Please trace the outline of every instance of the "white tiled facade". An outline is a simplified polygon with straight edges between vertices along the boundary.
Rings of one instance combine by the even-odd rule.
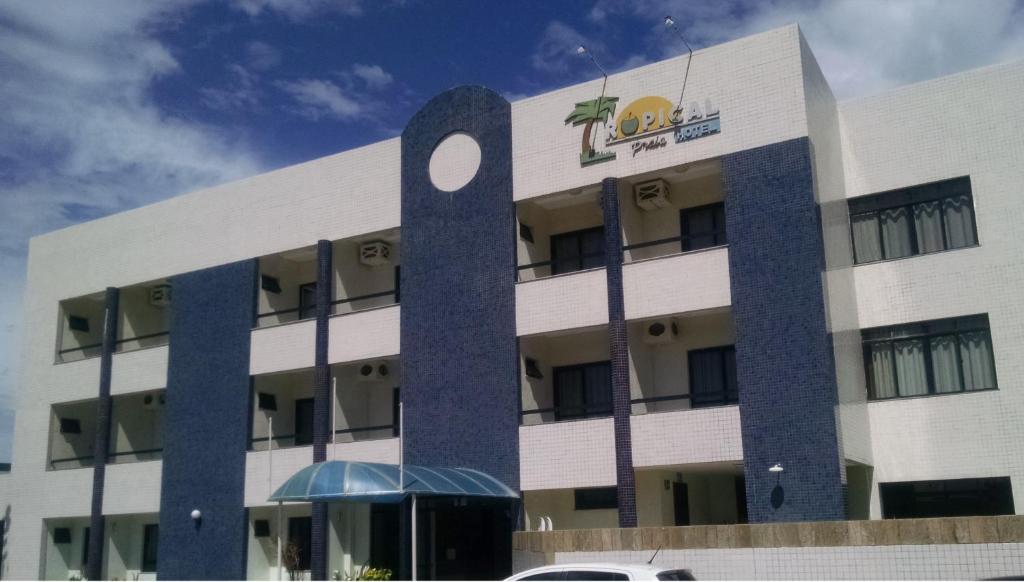
[[[580,130],[563,124],[574,103],[597,97],[602,82],[597,80],[512,103],[513,201],[544,205],[547,197],[591,192],[603,178],[648,176],[757,147],[806,136],[811,143],[827,268],[823,274],[836,363],[841,449],[846,462],[871,468],[866,517],[881,518],[878,483],[1010,476],[1017,513],[1024,510],[1024,361],[1017,354],[1024,349],[1024,248],[1015,232],[1024,220],[1024,111],[1016,104],[1024,91],[1024,63],[998,65],[837,104],[797,26],[789,26],[694,53],[686,94],[713,101],[721,112],[721,133],[635,155],[621,145],[616,160],[580,167]],[[89,517],[93,469],[48,470],[54,406],[97,398],[98,358],[54,364],[62,301],[246,259],[291,252],[322,240],[353,240],[400,228],[401,140],[397,138],[40,236],[31,241],[23,339],[23,377],[18,396],[12,474],[0,476],[0,505],[11,509],[2,575],[5,579],[46,576],[47,519]],[[989,316],[999,390],[972,394],[867,402],[861,329],[983,313]],[[969,175],[977,219],[978,247],[852,267],[846,199]],[[655,490],[675,473],[742,475],[743,448],[738,407],[686,408],[634,413],[631,423],[634,468],[648,474]],[[623,267],[625,318],[637,327],[669,317],[685,330],[703,318],[727,317],[732,302],[727,246],[636,260]],[[615,440],[611,418],[524,424],[520,428],[520,481],[530,522],[529,493],[616,485]],[[564,344],[580,363],[608,358],[572,338],[600,332],[610,320],[604,267],[516,283],[516,329],[523,346]],[[331,317],[329,363],[337,365],[400,359],[400,305],[386,305]],[[884,577],[883,555],[858,548],[814,553],[745,557],[742,569],[709,570],[710,577]],[[250,372],[255,378],[314,366],[315,324],[299,320],[252,330]],[[103,510],[107,516],[160,513],[161,460],[108,465]],[[114,354],[111,392],[116,398],[165,388],[170,346]],[[249,508],[264,506],[270,490],[311,461],[311,447],[299,446],[274,452],[272,474],[265,450],[247,452],[245,502]],[[687,61],[683,56],[610,76],[607,87],[625,104],[646,94],[675,99]],[[327,458],[395,463],[399,456],[398,438],[332,444]],[[630,347],[634,377],[649,359],[653,382],[685,354],[637,344]],[[845,572],[800,566],[830,559],[868,562]],[[701,563],[704,550],[661,559]],[[987,575],[1018,573],[1019,562],[986,570]],[[925,570],[938,579],[960,570]],[[716,338],[693,348],[724,345]],[[908,557],[924,565],[931,554]],[[981,545],[949,552],[981,552]],[[558,556],[560,561],[592,556]]]

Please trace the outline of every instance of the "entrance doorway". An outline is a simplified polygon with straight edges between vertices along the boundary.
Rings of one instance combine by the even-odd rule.
[[[686,526],[690,525],[690,517],[689,504],[688,487],[686,483],[678,482],[673,482],[674,526]]]

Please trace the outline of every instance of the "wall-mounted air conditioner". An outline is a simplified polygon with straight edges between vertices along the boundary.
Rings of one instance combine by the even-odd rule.
[[[149,288],[149,303],[154,306],[161,307],[166,307],[171,304],[172,292],[170,284],[162,284]]]
[[[661,344],[673,342],[678,338],[678,326],[673,320],[658,320],[645,323],[643,341],[648,344]]]
[[[385,362],[378,362],[376,363],[365,363],[359,366],[358,373],[358,379],[362,381],[379,381],[388,378],[390,372],[388,364]]]
[[[359,250],[359,257],[362,264],[370,266],[381,266],[390,264],[391,246],[389,243],[381,241],[376,241],[361,244]]]
[[[670,206],[669,197],[669,186],[663,179],[656,179],[645,182],[639,183],[634,186],[635,199],[637,206],[644,210],[651,211]]]
[[[165,395],[161,393],[159,394],[146,394],[143,398],[143,407],[149,410],[154,410],[162,408],[165,403]]]

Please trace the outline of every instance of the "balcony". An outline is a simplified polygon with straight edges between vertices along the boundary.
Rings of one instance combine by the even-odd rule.
[[[165,399],[165,390],[114,396],[112,402],[110,447],[107,458],[108,464],[119,464],[162,459],[162,428]],[[48,458],[49,470],[73,469],[93,466],[95,459],[95,451],[97,399],[54,405],[51,410],[50,444]]]
[[[396,304],[399,300],[399,274],[400,238],[398,228],[388,231],[332,242],[333,273],[331,315],[342,315]],[[267,327],[315,318],[316,308],[317,246],[302,248],[259,258],[260,274],[257,327]]]
[[[599,268],[605,265],[603,222],[599,186],[556,194],[517,203],[518,234],[517,251],[517,281],[523,282],[580,271]]]
[[[659,467],[636,471],[636,501],[638,525],[644,527],[734,524],[747,522],[745,486],[741,465],[734,463],[708,463]],[[538,529],[542,520],[558,530],[618,527],[617,495],[613,472],[611,484],[603,486],[573,487],[524,491],[525,526],[529,531]]]
[[[399,378],[399,364],[397,359],[391,358],[331,366],[331,374],[336,396],[332,419],[335,433],[332,441],[341,444],[392,438],[397,436],[397,410]],[[272,440],[274,449],[308,446],[313,444],[313,410],[314,370],[307,369],[282,373],[254,376],[253,418],[251,440],[251,451],[267,451]]]
[[[115,352],[124,352],[167,345],[169,340],[169,306],[172,298],[170,285],[166,279],[120,288]],[[102,345],[105,307],[104,292],[62,301],[60,305],[60,317],[61,325],[58,337],[57,363],[76,361],[100,355]]]
[[[717,309],[628,322],[627,328],[632,415],[730,405],[739,402],[735,371],[734,333],[731,312],[727,309]],[[612,393],[608,331],[605,325],[567,332],[554,332],[524,337],[520,339],[522,400],[521,424],[525,426],[570,420],[606,417],[612,414]]]
[[[159,533],[159,514],[132,514],[126,515],[108,516],[105,528],[104,551],[104,561],[101,571],[103,580],[156,580],[157,556]],[[44,578],[50,580],[84,579],[88,558],[88,546],[90,537],[89,518],[85,517],[46,519]]]

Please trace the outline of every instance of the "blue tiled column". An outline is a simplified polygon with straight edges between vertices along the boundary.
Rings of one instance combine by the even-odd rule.
[[[749,518],[751,522],[833,520],[845,518],[844,482],[845,472],[837,424],[838,395],[831,335],[828,329],[823,284],[825,261],[819,210],[815,200],[809,141],[802,138],[728,155],[723,159],[732,305],[736,334],[736,357]],[[784,473],[768,473],[769,466],[781,463]]]
[[[628,528],[637,526],[635,478],[632,456],[630,421],[631,411],[628,343],[624,308],[622,235],[621,231],[618,198],[618,181],[614,178],[605,178],[602,183],[602,204],[603,208],[609,324],[610,363],[612,380],[613,416],[614,426],[619,527]]]
[[[515,323],[515,212],[512,194],[510,104],[498,94],[481,87],[457,87],[435,97],[412,118],[402,135],[401,356],[405,429],[403,441],[406,462],[425,465],[469,467],[487,472],[516,490],[519,483],[518,435],[519,425],[519,377]],[[478,142],[482,158],[475,177],[457,192],[442,192],[431,183],[428,168],[433,148],[450,133],[464,131]]]
[[[326,447],[331,438],[331,410],[330,367],[328,362],[329,331],[328,327],[331,305],[333,276],[332,269],[332,245],[330,241],[320,239],[317,246],[316,317],[315,370],[313,433],[313,463],[326,461]],[[327,580],[328,544],[328,515],[326,503],[318,502],[312,504],[311,535],[311,579],[316,580]]]
[[[251,331],[255,321],[257,260],[248,260],[172,277],[173,295],[171,310],[167,395],[164,432],[158,571],[159,579],[245,579],[248,535],[247,512],[244,504],[245,464],[252,417],[251,388],[249,369]],[[201,512],[202,520],[194,521],[189,515],[194,508]]]
[[[112,401],[110,391],[112,364],[112,356],[116,348],[116,342],[119,306],[119,289],[110,287],[105,291],[105,306],[100,365],[99,392],[97,406],[94,448],[94,467],[90,522],[90,537],[88,549],[88,563],[85,575],[88,580],[102,580],[103,554],[105,534],[105,518],[103,514],[103,501],[105,481],[105,470],[109,452],[109,443],[111,428]]]

